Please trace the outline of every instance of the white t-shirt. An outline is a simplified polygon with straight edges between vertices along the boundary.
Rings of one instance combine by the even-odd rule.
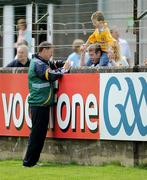
[[[119,42],[118,40],[120,47],[121,55],[127,57],[125,58],[131,59],[131,52],[127,41],[124,39],[119,38]]]

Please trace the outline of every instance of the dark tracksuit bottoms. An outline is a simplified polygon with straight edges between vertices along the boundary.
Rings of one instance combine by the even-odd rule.
[[[35,165],[38,161],[43,147],[47,132],[49,120],[49,106],[32,106],[30,107],[31,111],[32,123],[32,127],[29,139],[27,150],[25,157],[23,161],[23,165],[26,166],[30,167]]]

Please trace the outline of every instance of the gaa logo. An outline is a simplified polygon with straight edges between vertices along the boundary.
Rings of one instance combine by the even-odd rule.
[[[144,118],[147,118],[147,81],[144,77],[138,77],[137,80],[133,81],[130,77],[125,77],[124,79],[127,89],[125,96],[122,96],[121,102],[117,103],[113,103],[114,107],[114,108],[118,113],[120,115],[115,118],[117,122],[114,126],[112,116],[111,118],[109,107],[109,100],[113,90],[117,91],[117,92],[121,97],[121,93],[125,90],[122,88],[122,82],[120,82],[118,78],[114,76],[112,76],[107,82],[104,93],[104,98],[103,105],[102,110],[103,108],[104,121],[106,128],[110,135],[114,136],[118,134],[121,128],[123,128],[126,134],[126,135],[131,136],[133,133],[135,128],[137,128],[141,136],[145,136],[147,135],[147,119],[146,120],[146,121],[143,121]],[[133,115],[131,115],[132,120],[130,124],[130,118],[128,118],[130,114],[129,114],[132,108]],[[139,83],[138,92],[135,88],[137,85],[136,81],[140,82]],[[116,102],[118,97],[116,96],[113,100],[113,102]]]

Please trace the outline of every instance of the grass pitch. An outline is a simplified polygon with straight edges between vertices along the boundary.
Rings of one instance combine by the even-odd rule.
[[[0,161],[0,180],[146,180],[147,178],[147,169],[139,168],[131,168],[114,165],[96,166],[88,166],[74,165],[70,164],[66,165],[47,163],[44,163],[43,166],[39,167],[26,168],[22,167],[22,162],[20,161]]]

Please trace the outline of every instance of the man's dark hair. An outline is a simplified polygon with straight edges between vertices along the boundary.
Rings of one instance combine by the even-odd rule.
[[[103,52],[100,45],[99,44],[95,44],[95,53],[98,54],[96,53],[101,52],[101,56]]]
[[[45,41],[41,43],[40,42],[39,49],[38,48],[39,52],[43,52],[41,51],[45,48],[48,49],[53,48],[53,45],[50,43],[46,41]]]

